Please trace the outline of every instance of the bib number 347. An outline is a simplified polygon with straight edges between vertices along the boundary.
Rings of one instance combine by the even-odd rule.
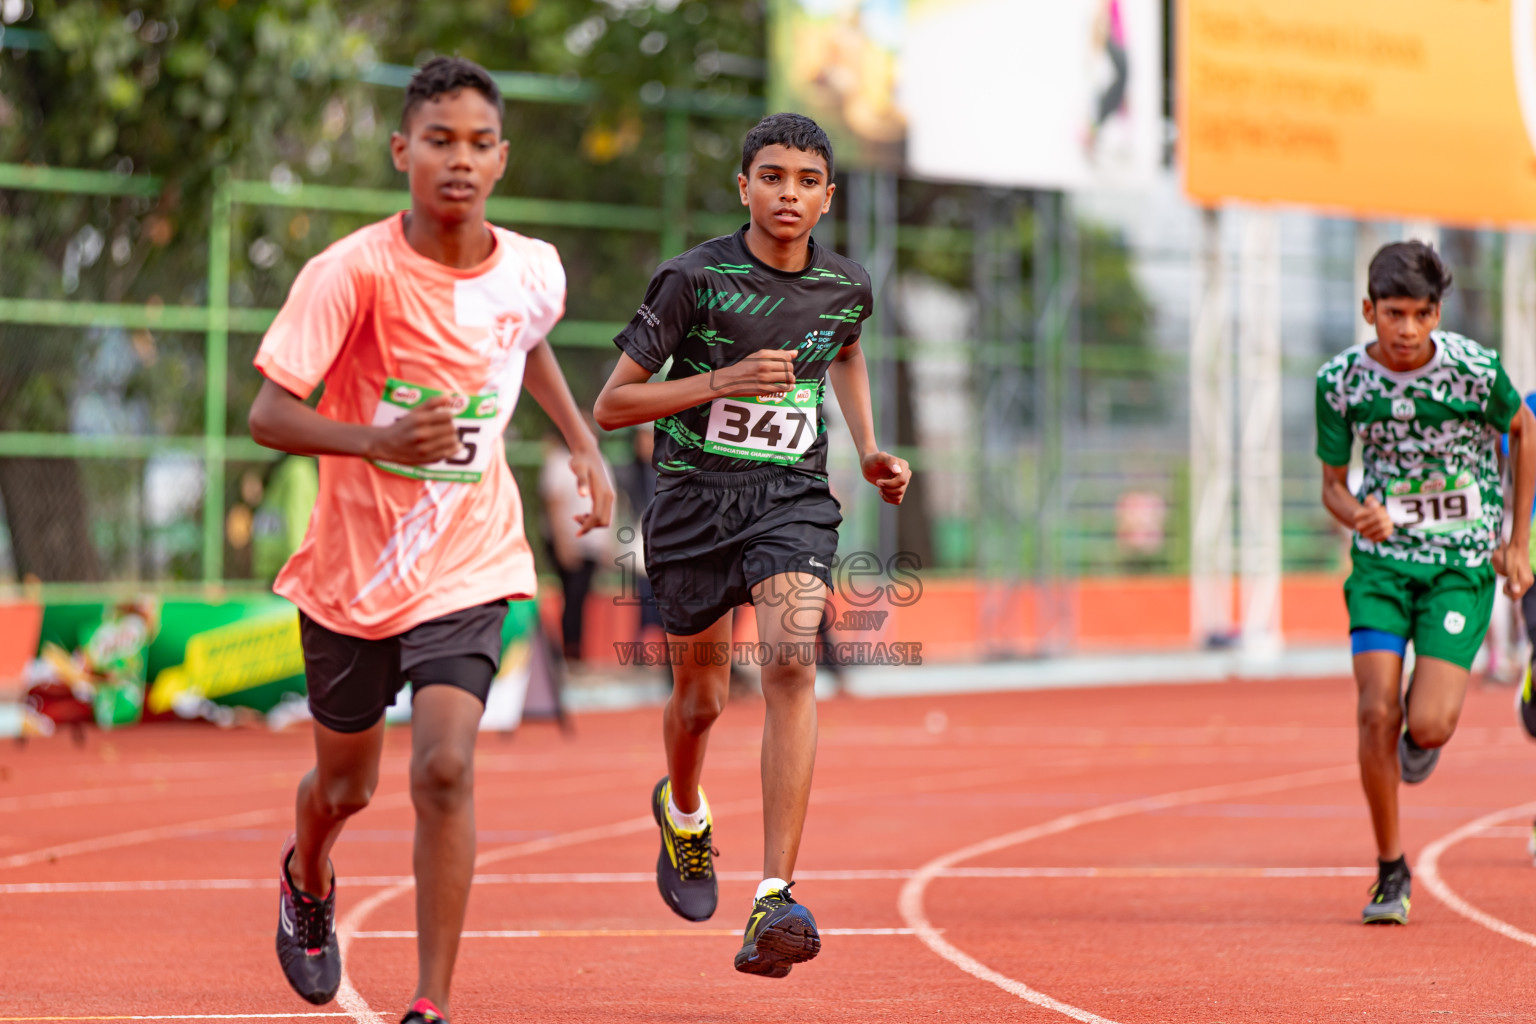
[[[479,483],[496,448],[497,431],[498,397],[495,392],[481,395],[453,394],[453,422],[462,448],[456,455],[425,465],[412,465],[376,460],[374,465],[383,470],[412,478],[464,483]],[[375,409],[372,426],[389,426],[420,405],[443,392],[391,378],[386,381],[385,389]]]
[[[788,464],[797,463],[818,436],[819,382],[802,382],[782,398],[744,396],[717,399],[712,402],[703,445],[704,451],[743,459]]]

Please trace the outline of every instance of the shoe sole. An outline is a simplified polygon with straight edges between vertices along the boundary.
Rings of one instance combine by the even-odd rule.
[[[1362,923],[1368,925],[1382,925],[1386,924],[1405,925],[1409,922],[1407,915],[1392,914],[1375,916],[1363,917]]]
[[[786,977],[793,965],[814,959],[820,952],[821,944],[819,935],[813,926],[801,919],[792,918],[782,923],[766,929],[755,940],[752,952],[745,956],[738,952],[735,966],[739,972],[774,978]]]
[[[1400,763],[1400,778],[1403,783],[1411,785],[1417,785],[1427,780],[1437,768],[1442,748],[1434,748],[1427,752],[1431,755],[1422,767],[1410,771],[1407,760],[1403,755],[1406,744],[1401,740],[1407,736],[1405,732],[1400,739],[1398,752]]]
[[[687,914],[674,902],[663,881],[663,872],[670,864],[663,838],[657,864],[657,880],[658,890],[668,908],[685,920],[695,923],[699,923],[710,919],[718,906],[718,893],[716,897],[717,903],[707,914],[697,917]],[[663,828],[662,815],[662,807],[660,796],[669,779],[664,777],[653,789],[651,804],[654,819],[659,829]]]

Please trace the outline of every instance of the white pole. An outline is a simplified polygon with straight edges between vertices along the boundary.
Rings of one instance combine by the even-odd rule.
[[[1230,635],[1233,628],[1233,567],[1231,506],[1233,493],[1232,368],[1228,334],[1228,301],[1226,275],[1221,252],[1221,219],[1217,210],[1204,210],[1202,216],[1199,248],[1194,254],[1194,285],[1189,382],[1190,393],[1191,537],[1191,637],[1198,646]]]
[[[1526,231],[1511,231],[1505,234],[1505,252],[1503,274],[1502,362],[1515,387],[1523,394],[1536,390],[1536,237]]]
[[[1374,329],[1364,321],[1359,312],[1362,300],[1368,297],[1368,272],[1370,260],[1378,249],[1385,243],[1385,236],[1377,223],[1357,220],[1355,229],[1354,292],[1351,301],[1350,313],[1356,328],[1357,343],[1368,344],[1375,340]]]
[[[1268,659],[1277,656],[1282,648],[1281,613],[1281,425],[1281,283],[1279,222],[1275,213],[1265,210],[1250,210],[1245,214],[1242,241],[1237,353],[1240,405],[1239,499],[1241,540],[1239,548],[1242,600],[1242,650],[1246,658]]]

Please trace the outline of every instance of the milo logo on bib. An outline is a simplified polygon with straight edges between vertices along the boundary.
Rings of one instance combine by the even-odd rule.
[[[1395,527],[1425,533],[1444,533],[1457,531],[1480,523],[1483,515],[1481,492],[1474,475],[1468,471],[1447,470],[1416,479],[1402,479],[1391,482],[1386,489],[1386,507]]]
[[[498,394],[470,395],[446,392],[390,378],[387,379],[373,416],[372,425],[378,427],[389,426],[422,404],[439,395],[448,394],[455,428],[462,448],[457,455],[425,465],[411,465],[375,460],[374,465],[381,470],[417,479],[464,483],[480,483],[496,448],[498,403]]]
[[[703,445],[704,451],[746,460],[785,464],[797,463],[818,436],[818,419],[821,390],[821,381],[801,381],[795,388],[781,396],[745,396],[715,399],[711,404]]]

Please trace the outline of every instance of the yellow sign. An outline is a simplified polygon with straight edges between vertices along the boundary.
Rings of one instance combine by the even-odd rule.
[[[304,664],[297,611],[291,610],[236,622],[196,634],[187,641],[184,664],[160,671],[150,692],[150,710],[158,714],[170,710],[177,696],[188,692],[211,699],[303,674]]]
[[[1536,222],[1536,0],[1288,0],[1284,4],[1215,0],[1186,0],[1178,5],[1180,152],[1187,192],[1196,201],[1213,203],[1228,198],[1299,203],[1355,215],[1422,217],[1463,224]]]

